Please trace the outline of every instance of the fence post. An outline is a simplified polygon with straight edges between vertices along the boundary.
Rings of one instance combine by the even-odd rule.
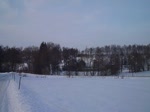
[[[19,81],[19,85],[18,89],[20,89],[21,83],[21,77],[20,75]]]
[[[15,72],[14,74],[14,82],[15,80]]]

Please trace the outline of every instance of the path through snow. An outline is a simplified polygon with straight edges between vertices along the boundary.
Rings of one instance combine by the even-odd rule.
[[[8,107],[7,102],[8,104],[7,100],[8,102],[7,97],[7,89],[9,85],[10,79],[9,75],[4,73],[2,74],[1,72],[0,77],[0,112],[8,112]]]

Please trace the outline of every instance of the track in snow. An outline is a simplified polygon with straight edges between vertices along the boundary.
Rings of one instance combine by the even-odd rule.
[[[7,97],[7,89],[9,85],[10,79],[10,75],[8,74],[0,74],[0,112],[8,112],[8,104],[7,100],[8,102]]]

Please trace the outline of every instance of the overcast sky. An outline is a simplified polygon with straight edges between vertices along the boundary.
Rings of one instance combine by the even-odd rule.
[[[58,43],[62,46],[71,47],[75,47],[81,49],[88,47],[92,47],[108,45],[113,44],[121,45],[128,44],[150,44],[150,0],[0,0],[0,44],[6,46],[6,45],[10,46],[25,47],[33,45],[39,46],[42,41]]]

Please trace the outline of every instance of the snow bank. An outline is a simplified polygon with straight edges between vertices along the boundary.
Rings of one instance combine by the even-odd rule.
[[[135,73],[131,73],[123,71],[120,75],[130,77],[150,77],[150,71],[139,72]]]
[[[8,112],[30,112],[30,108],[28,104],[27,106],[27,103],[23,96],[21,96],[20,91],[18,89],[18,85],[12,80],[11,80],[9,85],[7,91],[8,105],[7,103],[8,107]]]

